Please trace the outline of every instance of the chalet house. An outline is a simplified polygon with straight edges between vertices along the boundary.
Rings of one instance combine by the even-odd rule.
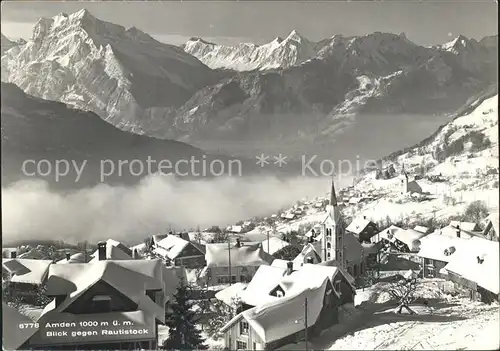
[[[351,223],[346,229],[347,232],[354,234],[357,239],[361,242],[369,242],[372,237],[379,232],[376,224],[366,218],[366,216],[361,216],[363,217],[358,217],[354,219]]]
[[[490,240],[499,241],[500,235],[499,222],[500,224],[500,217],[498,212],[490,214],[486,220],[486,224],[485,228],[483,232],[482,235]]]
[[[48,276],[49,268],[52,264],[52,260],[44,260],[26,259],[12,258],[10,259],[2,259],[2,277],[4,289],[6,289],[11,296],[16,296],[26,303],[33,304],[37,303],[36,298],[37,292],[44,284]]]
[[[187,240],[176,234],[171,234],[166,237],[157,243],[156,248],[152,251],[158,255],[169,260],[176,266],[182,266],[190,268],[205,267],[205,257],[204,246]]]
[[[288,261],[286,266],[263,266],[259,268],[252,280],[244,290],[239,292],[238,296],[242,303],[245,309],[261,305],[263,303],[272,299],[280,293],[274,290],[284,280],[288,280],[292,278],[298,281],[302,277],[307,280],[309,276],[314,277],[319,276],[328,278],[337,291],[342,292],[341,304],[352,303],[354,298],[355,292],[354,279],[345,270],[334,265],[310,264],[305,264],[298,267],[292,262]]]
[[[261,243],[253,244],[244,243],[237,239],[235,244],[227,243],[207,244],[205,258],[207,264],[204,271],[209,286],[224,284],[229,284],[239,282],[247,282],[251,280],[259,266],[271,264],[274,258],[263,250]]]
[[[180,282],[184,278],[183,269],[165,267],[160,260],[107,260],[105,245],[100,245],[98,255],[99,260],[84,264],[59,264],[51,266],[47,283],[47,296],[55,298],[44,309],[38,321],[39,329],[28,341],[29,348],[54,350],[61,349],[153,349],[157,348],[158,324],[165,323],[165,312],[166,304],[176,290]],[[53,328],[56,323],[64,323],[65,327]]]
[[[333,274],[339,270],[335,267],[327,267],[307,264],[297,271],[293,271],[291,265],[285,272],[277,267],[261,266],[258,281],[250,283],[248,287],[242,294],[242,299],[255,295],[257,305],[238,314],[222,328],[226,348],[233,350],[237,349],[272,350],[303,339],[307,327],[307,334],[313,337],[338,322],[338,307],[343,303],[342,298],[341,282],[334,279],[338,274]]]
[[[412,229],[403,229],[393,225],[392,224],[389,228],[385,229],[372,238],[371,241],[373,243],[380,243],[383,245],[389,246],[401,252],[417,252],[420,247],[420,239],[424,237],[428,234]]]
[[[106,251],[105,250],[106,260],[131,260],[133,255],[132,250],[123,244],[117,241],[112,239],[108,239],[107,241],[99,244],[105,243],[104,247]],[[99,251],[99,247],[91,256],[91,262],[95,262],[100,260],[99,255],[100,249]]]
[[[467,250],[467,246],[468,240],[459,238],[440,235],[437,233],[432,233],[420,239],[421,243],[419,252],[416,254],[423,260],[421,261],[423,277],[426,278],[431,278],[436,277],[445,278],[448,276],[442,273],[442,270],[450,261],[459,250]]]
[[[471,299],[480,299],[484,302],[490,303],[494,300],[499,300],[499,281],[500,273],[499,269],[500,265],[499,258],[500,254],[498,242],[475,237],[467,240],[466,249],[457,251],[451,258],[449,263],[445,267],[449,280],[453,281],[456,289],[462,290],[468,294]]]

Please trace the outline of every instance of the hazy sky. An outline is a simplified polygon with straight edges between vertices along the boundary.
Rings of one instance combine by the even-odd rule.
[[[362,35],[376,31],[397,33],[404,32],[410,40],[422,45],[442,43],[460,34],[479,39],[484,36],[498,33],[497,5],[493,0],[485,1],[472,0],[431,2],[426,0],[420,1],[386,1],[381,2],[341,1],[318,2],[308,1],[299,2],[271,1],[230,1],[138,2],[120,2],[116,1],[94,2],[84,2],[58,1],[52,2],[2,1],[1,21],[2,33],[11,38],[29,38],[32,26],[39,17],[51,17],[62,12],[71,13],[85,7],[95,16],[101,19],[128,27],[135,26],[163,41],[179,45],[191,36],[198,36],[222,43],[230,44],[246,41],[262,43],[272,40],[277,36],[286,37],[291,30],[295,29],[313,41],[337,34],[350,35]]]

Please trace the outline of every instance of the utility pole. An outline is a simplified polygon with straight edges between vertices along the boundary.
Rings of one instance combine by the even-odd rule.
[[[267,233],[267,247],[268,251],[266,252],[270,253],[270,230],[268,230]]]
[[[229,237],[228,239],[228,254],[229,272],[229,284],[231,287],[232,283],[232,279],[231,264],[231,242]]]
[[[308,318],[307,320],[308,305],[307,296],[305,299],[304,306],[305,312],[304,310],[305,315],[304,319],[305,331],[305,350],[307,351],[309,350],[308,345]]]

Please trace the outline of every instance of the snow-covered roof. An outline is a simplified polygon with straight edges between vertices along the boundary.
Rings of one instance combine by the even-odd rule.
[[[422,226],[418,225],[414,227],[414,230],[418,231],[422,233],[427,233],[429,232],[429,228]]]
[[[86,263],[86,261],[85,254],[80,252],[81,253],[76,253],[70,256],[70,259],[68,260],[65,258],[60,260],[55,263],[60,264],[65,264],[82,263]]]
[[[349,203],[352,204],[359,204],[357,203],[361,202],[362,198],[360,197],[352,197],[349,199]]]
[[[333,265],[304,264],[299,267],[294,266],[292,272],[288,273],[287,267],[269,266],[261,266],[257,271],[252,280],[248,285],[246,289],[239,294],[242,302],[252,306],[259,306],[263,304],[280,298],[269,294],[279,285],[287,296],[298,290],[305,289],[310,284],[317,284],[326,277],[333,283],[338,274],[344,275],[347,281],[351,284],[352,277],[346,272]],[[355,287],[351,285],[354,291]]]
[[[275,267],[282,268],[286,269],[290,261],[281,259],[274,259],[271,265],[271,266]],[[295,270],[296,270],[303,266],[304,264],[304,262],[292,261],[294,271]]]
[[[497,237],[499,237],[500,235],[500,216],[499,212],[494,212],[496,213],[491,213],[487,218],[487,223],[491,223],[491,225],[493,228],[494,232],[495,232]],[[489,226],[487,225],[485,229]]]
[[[41,252],[36,248],[34,248],[30,250],[19,255],[17,258],[22,259],[29,259],[42,260],[47,259],[49,258],[46,253]]]
[[[245,290],[240,293],[241,301],[252,306],[257,306],[263,303],[276,298],[270,295],[271,290],[275,288],[287,270],[287,267],[267,266],[260,266]]]
[[[315,324],[323,307],[323,299],[326,292],[328,278],[324,278],[321,284],[307,280],[304,283],[305,289],[297,289],[295,293],[287,297],[283,297],[266,303],[261,306],[255,307],[240,313],[220,330],[224,332],[243,317],[247,321],[253,330],[257,333],[264,343],[268,343],[296,333],[304,329],[304,317],[306,312],[310,326]],[[306,298],[308,302],[308,307],[306,311],[304,305]]]
[[[287,242],[277,237],[270,237],[268,242],[268,239],[261,241],[263,250],[271,255],[285,247],[290,246],[290,243]]]
[[[351,223],[346,229],[348,231],[352,233],[360,235],[359,234],[371,223],[369,220],[362,216],[355,218]]]
[[[109,238],[106,242],[106,260],[130,260],[132,257],[132,251],[127,247],[123,244],[117,241]],[[98,249],[91,255],[93,258],[91,262],[99,261],[98,254]]]
[[[192,245],[195,249],[199,251],[200,255],[204,254],[197,245],[194,245],[190,242],[174,234],[171,234],[166,237],[157,243],[157,247],[153,250],[157,253],[162,256],[167,257],[172,260],[176,259],[182,252],[187,246]]]
[[[310,257],[310,254],[313,254],[317,261],[321,261],[321,256],[318,251],[319,250],[320,250],[321,243],[320,242],[316,242],[314,243],[307,243],[303,248],[301,252],[295,257],[293,261],[294,265],[298,265],[299,266],[305,263],[306,263],[306,257]]]
[[[42,284],[47,276],[50,267],[52,263],[52,260],[47,260],[25,259],[16,258],[14,259],[2,259],[3,268],[10,272],[13,275],[10,280],[12,282],[34,284],[38,285]]]
[[[395,233],[400,231],[404,231],[405,230],[401,228],[394,225],[391,225],[391,226],[381,231],[369,240],[373,243],[377,243],[383,239],[392,242],[394,241],[394,237]]]
[[[480,231],[480,229],[477,223],[468,222],[452,221],[451,221],[449,225],[450,226],[455,228],[459,227],[461,229],[468,231],[472,231],[472,232],[476,231]]]
[[[234,302],[235,299],[239,299],[242,292],[246,289],[247,285],[247,284],[239,282],[237,282],[222,290],[221,290],[215,294],[215,297],[219,300],[225,303],[226,305],[231,306]]]
[[[3,350],[17,350],[38,331],[38,328],[33,327],[27,328],[20,328],[19,325],[23,323],[28,323],[33,324],[32,320],[18,311],[3,301],[2,306],[2,340]]]
[[[107,283],[138,304],[138,310],[142,310],[164,323],[165,312],[164,308],[154,302],[145,294],[145,290],[162,289],[166,300],[170,298],[176,290],[181,280],[185,278],[185,271],[164,266],[160,260],[120,260],[116,261],[104,260],[82,264],[58,265],[51,265],[47,282],[47,296],[66,295],[66,299],[56,308],[54,299],[44,310],[42,316],[47,313],[62,312],[95,284],[101,280]]]
[[[445,267],[447,271],[457,274],[471,281],[475,282],[480,286],[496,294],[499,294],[499,287],[500,283],[499,279],[500,275],[499,269],[500,265],[499,258],[500,254],[498,242],[488,240],[475,237],[468,240],[466,249],[458,251],[452,255],[449,263]]]
[[[457,235],[458,229],[453,227],[449,225],[435,231],[435,233],[439,233],[441,235],[451,237],[457,237]],[[469,239],[473,237],[473,235],[469,234],[464,231],[464,229],[461,229],[460,233],[460,237],[465,239]]]
[[[430,259],[437,260],[444,262],[449,262],[455,254],[459,251],[467,249],[467,244],[470,240],[466,239],[440,235],[437,233],[432,233],[420,239],[421,244],[419,252],[417,254],[418,256]]]
[[[230,232],[237,233],[241,233],[241,232],[243,229],[244,228],[240,225],[232,225],[234,226],[229,226],[228,229]]]
[[[426,236],[427,234],[411,229],[406,229],[404,230],[398,230],[394,232],[394,238],[398,240],[407,245],[410,250],[413,251],[418,250],[418,249],[420,245],[420,239]]]
[[[153,243],[156,244],[162,240],[162,239],[166,238],[169,234],[156,234],[152,236]]]
[[[229,245],[224,243],[211,244],[207,244],[205,258],[207,263],[207,267],[211,268],[214,267],[228,267],[231,263],[231,266],[253,266],[270,265],[274,258],[264,251],[261,244],[248,245],[247,243],[241,242],[240,248],[233,244],[229,248]]]

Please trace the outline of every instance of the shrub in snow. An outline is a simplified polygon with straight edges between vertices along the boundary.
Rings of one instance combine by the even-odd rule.
[[[462,221],[465,221],[475,223],[479,223],[485,218],[489,215],[488,207],[487,206],[485,202],[480,200],[476,200],[468,205],[462,217]]]

